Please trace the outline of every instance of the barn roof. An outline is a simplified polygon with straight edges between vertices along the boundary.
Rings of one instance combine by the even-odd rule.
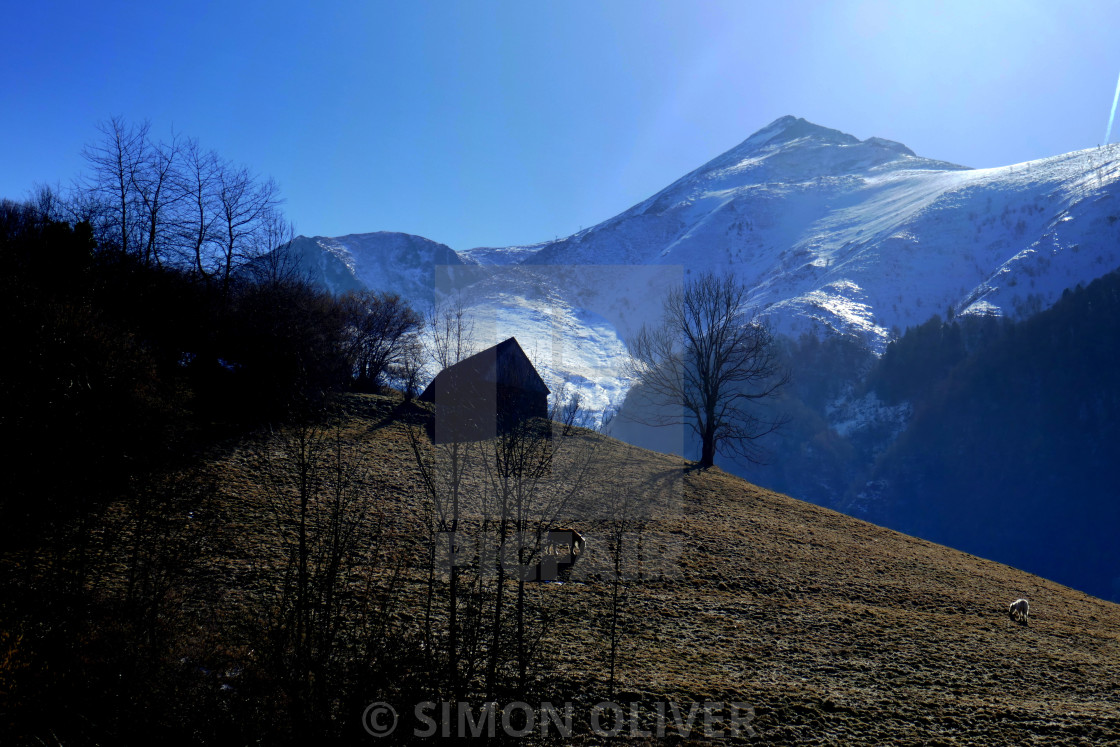
[[[420,396],[421,401],[435,402],[436,390],[448,387],[453,389],[481,385],[499,385],[547,395],[550,391],[514,337],[505,340],[446,368],[438,374]]]

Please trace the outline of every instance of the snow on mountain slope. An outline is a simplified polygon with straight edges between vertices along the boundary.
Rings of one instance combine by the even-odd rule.
[[[858,335],[881,352],[894,328],[920,323],[952,306],[957,313],[1018,313],[1048,306],[1064,288],[1093,279],[1120,264],[1120,206],[1114,192],[1120,172],[1120,146],[1089,150],[1003,168],[975,170],[919,157],[903,145],[875,137],[864,140],[790,117],[782,117],[731,150],[619,216],[560,241],[546,243],[527,263],[550,264],[675,264],[694,271],[731,269],[754,289],[750,301],[767,311],[779,331],[792,333],[820,328]]]
[[[902,144],[876,137],[864,140],[793,117],[781,117],[735,147],[618,216],[560,240],[519,247],[482,247],[460,252],[420,237],[389,233],[296,239],[292,250],[322,284],[339,292],[357,286],[396,291],[424,309],[438,296],[456,293],[478,314],[494,320],[491,344],[513,333],[552,384],[565,378],[586,383],[598,403],[615,402],[626,383],[618,379],[625,340],[644,323],[658,317],[663,291],[692,272],[732,270],[753,289],[750,298],[781,333],[834,332],[856,335],[878,353],[899,329],[924,322],[935,313],[1022,315],[1049,306],[1066,287],[1088,282],[1120,265],[1120,201],[1115,192],[1120,173],[1120,144],[1000,168],[972,169],[921,157]],[[459,268],[458,276],[433,285],[433,269],[441,264]]]
[[[367,288],[395,292],[421,306],[430,306],[433,300],[434,268],[440,265],[458,265],[467,262],[447,246],[419,236],[393,232],[376,232],[350,235],[335,238],[298,236],[288,247],[289,257],[317,283],[336,293]]]
[[[540,248],[478,249],[460,255],[441,243],[402,233],[380,232],[337,237],[297,237],[288,248],[288,258],[316,283],[337,294],[365,288],[399,293],[421,312],[430,308],[437,300],[453,297],[462,301],[475,320],[475,343],[483,348],[515,335],[552,390],[566,384],[570,394],[578,390],[587,409],[600,413],[620,402],[629,386],[624,370],[625,346],[617,331],[635,311],[643,320],[652,310],[626,301],[627,290],[611,296],[614,302],[602,308],[597,299],[583,297],[580,290],[591,282],[587,274],[570,267],[524,267],[513,262]],[[664,268],[622,268],[613,277],[639,278],[645,291],[643,301],[656,300],[672,282],[679,282],[680,273]],[[655,293],[649,294],[651,278],[658,278]],[[488,260],[487,266],[480,266],[477,255]],[[599,275],[603,268],[595,267],[592,274]]]
[[[631,384],[625,369],[627,358],[623,333],[660,313],[662,294],[682,279],[679,267],[633,267],[509,265],[472,266],[460,265],[439,268],[436,277],[436,296],[462,302],[473,318],[476,344],[485,347],[514,335],[553,391],[566,384],[569,394],[578,391],[586,409],[598,414],[620,404]]]
[[[542,242],[533,245],[504,247],[478,247],[459,252],[460,256],[483,265],[503,265],[518,264],[538,252],[546,244]]]

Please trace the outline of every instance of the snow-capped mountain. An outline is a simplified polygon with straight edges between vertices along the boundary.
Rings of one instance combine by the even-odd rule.
[[[878,353],[899,329],[923,322],[935,313],[1020,315],[1050,306],[1065,288],[1089,281],[1120,265],[1120,202],[1115,191],[1120,172],[1120,146],[1112,145],[999,168],[972,169],[918,156],[903,144],[875,137],[864,140],[787,115],[773,122],[735,147],[618,216],[563,239],[522,247],[470,249],[459,253],[421,237],[384,233],[295,240],[293,249],[324,285],[336,290],[362,286],[399,292],[421,307],[452,291],[493,320],[496,340],[515,333],[528,353],[536,348],[554,384],[560,377],[595,383],[600,407],[625,390],[625,382],[604,380],[621,374],[615,362],[631,332],[658,314],[662,291],[692,272],[730,269],[752,288],[751,301],[767,315],[778,332],[829,331],[856,335]],[[437,279],[435,267],[454,266]]]
[[[374,289],[395,292],[415,303],[431,304],[433,297],[433,268],[440,265],[460,265],[465,261],[447,246],[419,236],[393,232],[377,232],[362,234],[353,234],[335,238],[298,236],[287,246],[288,258],[294,262],[317,283],[335,293],[344,293],[349,290]]]
[[[1116,481],[1109,429],[1115,408],[1108,377],[1116,361],[1110,326],[1089,311],[1108,306],[1116,280],[1101,277],[1120,266],[1120,144],[997,168],[972,169],[919,156],[902,144],[879,138],[864,139],[784,116],[730,150],[614,218],[562,239],[527,246],[475,248],[458,253],[422,238],[387,233],[297,240],[295,247],[312,274],[329,288],[367,287],[400,292],[421,308],[446,296],[460,299],[475,316],[477,344],[490,345],[514,335],[552,388],[578,389],[588,410],[604,411],[623,402],[627,391],[625,342],[642,324],[659,318],[665,291],[698,271],[733,271],[751,290],[750,299],[780,334],[848,335],[822,346],[807,340],[782,347],[791,354],[801,349],[801,388],[779,404],[797,415],[776,447],[778,465],[769,472],[728,458],[720,466],[774,489],[1054,577],[1100,595],[1120,598],[1120,579],[1107,563],[1112,514],[1102,505]],[[873,361],[902,330],[949,314],[1034,317],[1016,333],[951,369],[953,386],[932,386],[918,400],[882,399],[864,378]],[[696,456],[681,430],[651,429],[623,416],[611,422],[612,434],[637,445]],[[1053,563],[1023,556],[1020,548],[1056,543]],[[1089,286],[1055,305],[1065,288]],[[900,361],[905,342],[882,361]],[[1033,362],[1025,351],[1052,351]],[[910,365],[924,365],[928,357],[910,356]],[[999,327],[978,323],[953,329]]]
[[[555,264],[674,264],[696,271],[730,268],[755,289],[750,300],[770,315],[780,331],[795,332],[821,327],[862,336],[875,351],[882,351],[894,328],[920,323],[952,306],[956,313],[1015,314],[1051,305],[1064,288],[1088,281],[1120,265],[1120,204],[1115,193],[1120,170],[1120,146],[1093,149],[1001,168],[971,169],[920,157],[901,144],[879,138],[863,140],[792,117],[782,117],[732,149],[619,216],[567,238],[544,245],[525,262]]]

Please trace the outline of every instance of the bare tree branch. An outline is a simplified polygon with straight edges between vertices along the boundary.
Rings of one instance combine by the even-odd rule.
[[[410,356],[420,355],[415,342],[423,323],[421,317],[397,294],[369,291],[351,291],[340,300],[346,319],[347,337],[345,354],[352,366],[353,377],[360,388],[373,388],[394,367],[404,364]]]
[[[85,180],[85,190],[96,197],[103,207],[99,212],[100,224],[97,229],[107,237],[112,235],[120,250],[126,253],[135,249],[136,222],[139,214],[134,192],[134,181],[142,160],[148,136],[149,124],[147,120],[139,125],[128,124],[122,117],[114,116],[109,121],[97,124],[102,139],[83,148],[82,155],[93,171]]]
[[[218,240],[216,231],[219,209],[216,199],[219,167],[219,159],[213,151],[204,151],[196,139],[189,139],[184,146],[182,164],[178,176],[183,197],[183,211],[179,227],[180,244],[185,255],[185,260],[190,262],[195,272],[202,278],[209,277],[207,263],[208,248]]]
[[[763,457],[754,442],[783,424],[782,418],[769,418],[758,412],[757,403],[774,395],[789,379],[775,356],[772,336],[766,326],[744,306],[748,289],[729,275],[719,276],[707,273],[670,292],[661,325],[652,328],[645,325],[630,344],[630,372],[638,383],[633,390],[638,411],[629,417],[652,426],[687,425],[701,440],[700,468],[713,466],[715,453],[738,454],[755,463]]]
[[[474,321],[463,305],[461,296],[453,300],[445,301],[430,310],[426,319],[427,333],[424,339],[424,345],[426,356],[438,370],[442,370],[464,359],[477,352],[474,337]]]
[[[260,182],[246,167],[236,167],[226,162],[219,162],[216,174],[218,223],[220,272],[223,288],[228,289],[234,270],[241,264],[264,254],[266,241],[262,238],[281,202],[278,186],[271,178]]]
[[[178,202],[184,198],[179,186],[176,171],[182,146],[179,138],[173,133],[170,143],[153,143],[145,139],[140,143],[135,165],[132,172],[131,187],[137,199],[137,219],[143,230],[143,243],[142,256],[146,264],[162,264],[161,251],[171,243],[168,234],[175,221],[174,216]]]

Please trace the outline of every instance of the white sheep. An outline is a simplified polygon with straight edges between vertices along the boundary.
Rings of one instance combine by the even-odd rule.
[[[1029,603],[1027,599],[1020,598],[1011,603],[1009,609],[1009,616],[1011,620],[1027,625],[1029,609]]]

